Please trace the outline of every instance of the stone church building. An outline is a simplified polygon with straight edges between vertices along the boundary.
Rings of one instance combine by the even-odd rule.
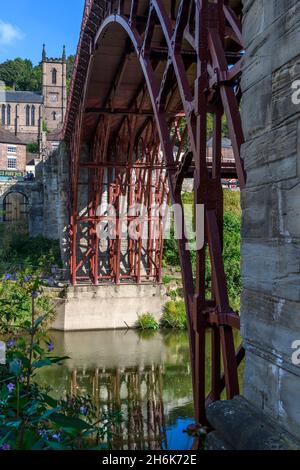
[[[42,89],[40,93],[25,91],[10,91],[0,90],[0,121],[1,127],[15,135],[22,143],[43,142],[43,131],[48,130],[50,134],[54,132],[57,136],[57,131],[62,127],[66,111],[67,101],[67,96],[66,77],[67,73],[66,52],[64,46],[61,58],[48,58],[46,54],[45,45],[44,44],[42,55]]]
[[[52,151],[58,147],[60,140],[62,127],[66,112],[67,100],[67,89],[66,84],[67,66],[65,46],[61,58],[47,58],[45,47],[43,45],[42,60],[42,88],[40,93],[25,91],[8,91],[0,87],[0,223],[26,223],[31,236],[43,234],[44,208],[44,198],[43,167]],[[38,143],[33,154],[29,153],[27,144]],[[46,208],[45,213],[50,217]]]

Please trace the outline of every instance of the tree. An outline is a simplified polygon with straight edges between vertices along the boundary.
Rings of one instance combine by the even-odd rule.
[[[67,89],[69,93],[70,86],[73,70],[75,60],[75,56],[74,55],[70,55],[67,59]]]
[[[39,142],[35,141],[30,143],[26,146],[28,152],[32,154],[38,154],[39,152]]]
[[[13,60],[8,60],[1,64],[0,65],[0,80],[4,81],[7,86],[13,88],[18,91],[41,91],[42,79],[42,74],[40,64],[34,67],[31,61],[27,59],[17,58]]]

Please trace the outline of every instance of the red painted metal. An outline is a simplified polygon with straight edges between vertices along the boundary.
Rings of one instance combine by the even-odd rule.
[[[233,328],[239,328],[239,316],[230,308],[222,255],[223,243],[223,196],[221,179],[226,165],[222,160],[222,115],[226,116],[235,159],[235,167],[242,190],[245,184],[245,175],[240,154],[243,137],[239,108],[239,89],[240,67],[243,51],[240,22],[241,4],[240,0],[151,0],[120,0],[112,1],[88,0],[86,4],[79,45],[77,53],[65,127],[65,139],[70,141],[70,271],[72,284],[88,280],[95,284],[102,282],[160,282],[162,273],[163,233],[163,217],[151,209],[154,202],[162,204],[168,200],[182,207],[182,185],[185,175],[193,173],[195,204],[203,204],[205,208],[205,246],[196,252],[196,276],[193,275],[190,253],[185,235],[178,242],[189,330],[196,418],[199,423],[205,424],[205,407],[208,402],[219,399],[224,388],[229,399],[239,393],[237,368],[243,357],[243,348],[235,352]],[[121,240],[122,230],[120,218],[125,199],[129,208],[135,203],[144,204],[147,210],[143,220],[148,225],[149,239],[145,242],[142,238]],[[97,208],[105,200],[114,208],[117,215],[114,239],[109,241],[105,247],[106,259],[101,252],[96,232],[97,223],[111,221],[110,213],[97,214]],[[207,397],[206,350],[207,331],[211,329],[212,366],[211,371],[211,392]],[[207,121],[209,113],[213,115],[212,160],[208,159],[207,142]],[[212,288],[209,294],[205,282],[207,256],[211,264]],[[88,189],[87,211],[81,199],[85,185]],[[180,217],[175,220],[178,229],[185,226]],[[136,219],[136,227],[141,231],[143,223]],[[128,216],[127,224],[137,218]],[[98,84],[99,80],[103,82],[103,93]],[[109,49],[115,40],[115,50]],[[224,372],[221,376],[221,358]]]

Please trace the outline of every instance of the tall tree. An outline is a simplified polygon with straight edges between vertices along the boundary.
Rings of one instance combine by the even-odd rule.
[[[75,55],[69,55],[67,59],[67,89],[69,93],[70,84],[72,76],[75,59]]]
[[[0,81],[4,81],[7,86],[14,89],[18,91],[41,91],[42,74],[40,64],[34,67],[31,61],[27,59],[17,58],[13,60],[8,60],[1,64],[0,65]]]

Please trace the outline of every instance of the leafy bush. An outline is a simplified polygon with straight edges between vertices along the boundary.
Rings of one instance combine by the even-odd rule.
[[[100,449],[111,446],[111,442],[113,435],[113,429],[121,424],[121,415],[119,411],[98,417],[95,406],[89,396],[68,395],[65,399],[57,400],[52,397],[49,388],[42,387],[35,382],[35,376],[41,368],[63,363],[66,357],[57,357],[53,355],[54,345],[44,331],[44,325],[47,320],[47,314],[37,316],[36,302],[42,287],[41,281],[37,278],[32,286],[35,290],[27,293],[32,306],[31,313],[31,319],[14,324],[14,330],[19,332],[7,341],[6,365],[0,365],[0,450],[65,450]],[[16,321],[13,314],[3,323]],[[0,333],[7,333],[7,328],[2,328],[0,323]]]
[[[29,321],[31,317],[32,305],[31,292],[37,292],[42,284],[41,280],[37,274],[33,275],[26,272],[15,274],[6,274],[0,282],[0,331],[7,330],[20,322]],[[55,312],[55,308],[51,296],[41,291],[35,302],[35,311],[37,315],[46,314],[49,320],[53,319]],[[46,280],[42,283],[48,286],[50,280]]]
[[[147,313],[138,316],[137,324],[137,328],[143,330],[156,330],[159,328],[159,324],[151,313]]]
[[[1,261],[0,266],[0,275],[3,275],[4,273],[27,269],[27,270],[32,269],[33,270],[40,269],[49,274],[51,273],[51,267],[56,266],[60,267],[62,266],[59,242],[55,240],[49,240],[41,236],[35,237],[29,237],[26,233],[14,231],[12,233],[1,237],[0,252],[0,257]]]
[[[174,301],[176,301],[176,300],[178,296],[178,291],[179,291],[177,288],[176,290],[172,290],[166,294]]]
[[[169,284],[171,281],[172,283],[173,277],[169,275],[164,275],[166,276],[163,276],[162,280],[164,284]]]
[[[185,304],[183,300],[175,301],[172,300],[167,302],[164,308],[162,319],[161,323],[163,327],[169,328],[182,329],[187,329],[187,320],[186,313]]]
[[[179,264],[180,262],[178,248],[178,242],[175,238],[175,234],[173,229],[170,233],[170,238],[164,240],[163,262],[164,265],[175,266]]]

